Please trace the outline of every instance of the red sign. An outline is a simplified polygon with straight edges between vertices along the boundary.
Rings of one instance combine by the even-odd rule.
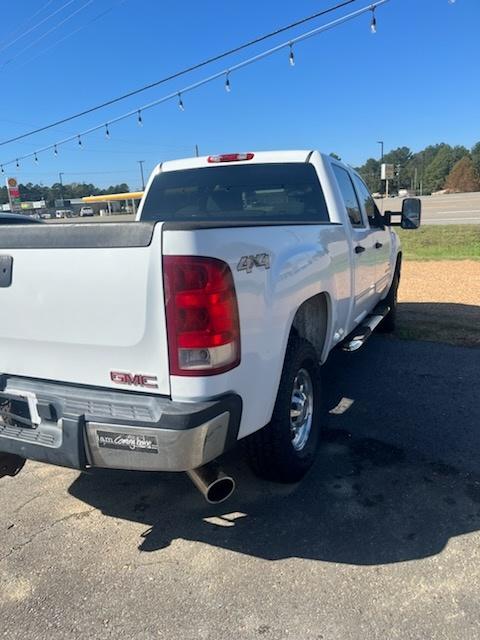
[[[10,205],[10,210],[13,212],[21,210],[21,205],[20,194],[18,184],[16,179],[12,177],[6,179],[6,183]]]

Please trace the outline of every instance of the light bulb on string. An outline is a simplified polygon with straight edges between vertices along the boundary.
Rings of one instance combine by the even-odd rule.
[[[293,48],[293,46],[290,42],[289,48],[290,46],[289,61],[290,66],[295,66],[295,58]]]
[[[180,93],[178,93],[178,106],[179,108],[182,112],[185,111],[185,107]]]
[[[225,89],[227,93],[231,92],[231,86],[229,76],[229,72],[227,72],[225,82]]]
[[[58,156],[58,151],[56,143],[54,146],[54,155],[57,156]]]
[[[82,141],[80,135],[77,136],[78,140],[78,146],[80,147],[84,146],[82,144]]]
[[[138,126],[142,127],[143,125],[143,121],[142,117],[141,112],[142,111],[138,110],[137,115],[137,122]]]
[[[39,161],[38,162],[38,158],[36,152],[34,154],[34,161],[37,165]]]
[[[16,167],[17,169],[20,168],[19,160],[17,158],[16,160]]]
[[[1,173],[4,174],[5,172],[2,164],[1,166]]]
[[[373,34],[377,33],[377,23],[375,13],[375,7],[372,7],[371,12],[372,10],[372,18],[370,26],[371,33]]]
[[[105,135],[106,139],[110,139],[110,133],[108,125],[109,124],[105,124]]]

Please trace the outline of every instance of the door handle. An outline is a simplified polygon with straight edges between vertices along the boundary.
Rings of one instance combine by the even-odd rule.
[[[355,253],[359,254],[365,251],[365,247],[361,246],[362,245],[357,245],[354,250],[355,252]]]
[[[378,242],[375,243],[375,248],[378,249],[380,249],[383,245],[382,243]]]

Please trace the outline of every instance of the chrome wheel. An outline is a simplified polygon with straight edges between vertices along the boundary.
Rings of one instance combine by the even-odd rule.
[[[314,401],[313,394],[313,384],[309,372],[303,368],[298,371],[294,381],[291,399],[290,418],[290,425],[293,448],[297,451],[301,451],[305,446],[308,440],[312,426]]]

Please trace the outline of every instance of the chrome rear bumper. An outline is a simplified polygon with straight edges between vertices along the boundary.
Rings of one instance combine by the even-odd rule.
[[[185,471],[197,468],[216,458],[237,441],[242,405],[240,396],[229,394],[214,400],[195,403],[178,403],[164,397],[135,393],[118,392],[3,376],[0,390],[2,397],[17,396],[21,392],[35,395],[41,421],[37,427],[0,419],[0,450],[26,458],[78,469],[93,467],[154,471]]]

